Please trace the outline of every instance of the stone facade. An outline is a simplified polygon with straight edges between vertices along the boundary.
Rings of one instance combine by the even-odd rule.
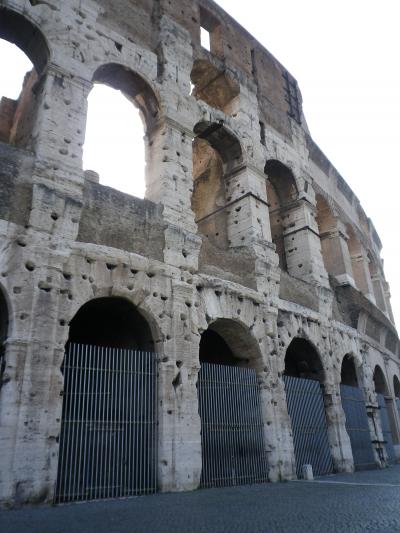
[[[61,368],[71,320],[86,303],[97,298],[122,298],[132,303],[150,327],[152,347],[157,354],[159,382],[158,425],[158,485],[162,492],[197,489],[202,468],[200,427],[196,383],[200,366],[199,347],[203,333],[210,329],[224,339],[235,357],[256,370],[260,386],[266,450],[271,482],[295,477],[291,424],[284,390],[285,355],[294,338],[306,339],[321,360],[329,442],[336,471],[352,471],[354,464],[340,399],[341,367],[345,355],[352,357],[367,406],[376,464],[384,467],[387,458],[377,409],[375,367],[382,369],[396,450],[400,435],[400,420],[395,401],[400,393],[399,345],[381,260],[379,237],[354,193],[311,139],[301,107],[301,95],[295,80],[277,60],[211,0],[64,0],[0,0],[0,37],[16,43],[32,61],[36,70],[25,81],[23,93],[17,103],[4,98],[0,105],[0,284],[1,288],[0,501],[21,503],[52,500],[57,473],[63,382]],[[146,195],[144,201],[96,183],[96,174],[82,171],[82,158],[88,94],[96,81],[121,90],[140,108],[145,130],[146,156]],[[200,26],[210,34],[210,52],[200,45]]]

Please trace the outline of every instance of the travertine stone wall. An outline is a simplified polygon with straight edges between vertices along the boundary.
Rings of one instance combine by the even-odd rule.
[[[368,409],[376,463],[383,467],[387,458],[378,415],[373,375],[377,365],[383,370],[392,407],[393,435],[399,454],[400,420],[395,405],[394,376],[400,377],[399,345],[380,257],[381,244],[373,226],[360,207],[358,199],[312,140],[301,109],[301,95],[294,79],[278,61],[211,0],[120,0],[116,2],[71,0],[59,1],[0,0],[0,36],[16,43],[33,61],[36,73],[28,79],[19,102],[2,101],[0,108],[0,286],[4,301],[0,308],[0,325],[3,329],[0,371],[0,501],[10,503],[51,501],[57,475],[63,380],[60,369],[72,319],[85,302],[101,297],[121,297],[131,302],[148,321],[158,359],[158,480],[160,491],[197,489],[201,472],[201,442],[196,385],[199,368],[199,345],[202,333],[222,318],[232,325],[222,333],[241,349],[234,355],[256,370],[260,387],[266,451],[271,482],[295,477],[292,431],[283,382],[286,349],[294,338],[305,338],[318,353],[324,372],[324,397],[332,457],[336,471],[351,471],[354,465],[340,397],[341,365],[345,354],[353,357]],[[146,198],[142,201],[101,185],[82,169],[88,94],[96,80],[122,89],[141,110],[144,120],[146,152]],[[293,178],[292,196],[278,186],[280,235],[272,242],[267,184],[269,161],[278,161]],[[197,158],[216,150],[221,168],[206,166]],[[200,24],[211,33],[211,52],[200,47]],[[280,269],[276,245],[283,241],[286,266]],[[296,110],[290,109],[289,81],[300,105]],[[23,134],[13,136],[17,123],[23,124]],[[193,202],[195,188],[204,187],[203,204],[201,191]],[[195,222],[206,214],[207,222]]]

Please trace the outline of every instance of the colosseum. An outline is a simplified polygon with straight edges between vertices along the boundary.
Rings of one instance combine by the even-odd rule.
[[[399,345],[380,256],[381,242],[373,225],[347,183],[313,141],[303,114],[301,93],[294,77],[258,42],[211,0],[0,0],[0,37],[18,46],[34,64],[18,100],[0,100],[0,340],[0,446],[1,450],[0,501],[6,504],[74,501],[284,480],[366,468],[382,468],[400,458],[400,386]],[[146,192],[144,200],[100,184],[95,172],[82,169],[88,95],[96,83],[120,90],[140,111],[145,134]],[[209,38],[209,47],[201,45],[201,29]]]

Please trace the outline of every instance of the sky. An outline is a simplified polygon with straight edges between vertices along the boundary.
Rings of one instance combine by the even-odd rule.
[[[400,32],[398,28],[400,5],[397,0],[338,0],[333,1],[311,0],[281,0],[277,1],[245,0],[216,0],[219,4],[264,45],[297,79],[303,98],[303,109],[312,137],[358,196],[366,213],[372,220],[383,244],[382,254],[384,261],[386,277],[391,287],[392,305],[396,321],[400,325],[400,278],[398,264],[400,257],[397,214],[400,210],[400,187],[398,157],[400,153]],[[116,91],[103,86],[96,86],[89,95],[88,123],[84,151],[84,168],[99,171],[100,182],[140,197],[144,196],[144,166],[143,129],[136,109]],[[0,94],[16,98],[19,92],[24,72],[29,69],[29,63],[22,53],[16,53],[11,45],[0,40]],[[116,159],[121,162],[118,173],[114,172]]]

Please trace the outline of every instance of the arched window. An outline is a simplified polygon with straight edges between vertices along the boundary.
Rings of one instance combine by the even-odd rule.
[[[158,103],[154,93],[146,81],[137,74],[117,64],[108,64],[99,68],[93,77],[94,86],[88,98],[88,115],[83,157],[84,168],[98,173],[100,183],[141,198],[145,197],[145,183],[149,177],[153,137],[157,125],[158,113]]]
[[[38,104],[36,91],[38,80],[47,65],[49,56],[49,50],[45,40],[39,29],[23,16],[6,8],[0,7],[0,87],[3,92],[0,102],[0,141],[22,147],[31,149],[33,145],[32,133]]]
[[[226,181],[229,177],[240,165],[242,161],[242,153],[240,144],[236,138],[224,128],[222,124],[202,122],[197,124],[194,129],[196,136],[193,142],[193,184],[192,205],[199,232],[207,238],[209,242],[220,248],[225,249],[229,247],[227,219],[228,215],[226,207],[229,202],[227,196]]]
[[[285,240],[285,231],[289,224],[289,210],[292,203],[297,199],[298,193],[294,177],[292,172],[287,166],[276,160],[268,160],[265,166],[265,173],[268,177],[266,186],[267,192],[272,240],[276,247],[276,251],[279,257],[279,262],[281,269],[288,271],[287,260],[287,252],[286,247],[290,248],[290,243]]]

